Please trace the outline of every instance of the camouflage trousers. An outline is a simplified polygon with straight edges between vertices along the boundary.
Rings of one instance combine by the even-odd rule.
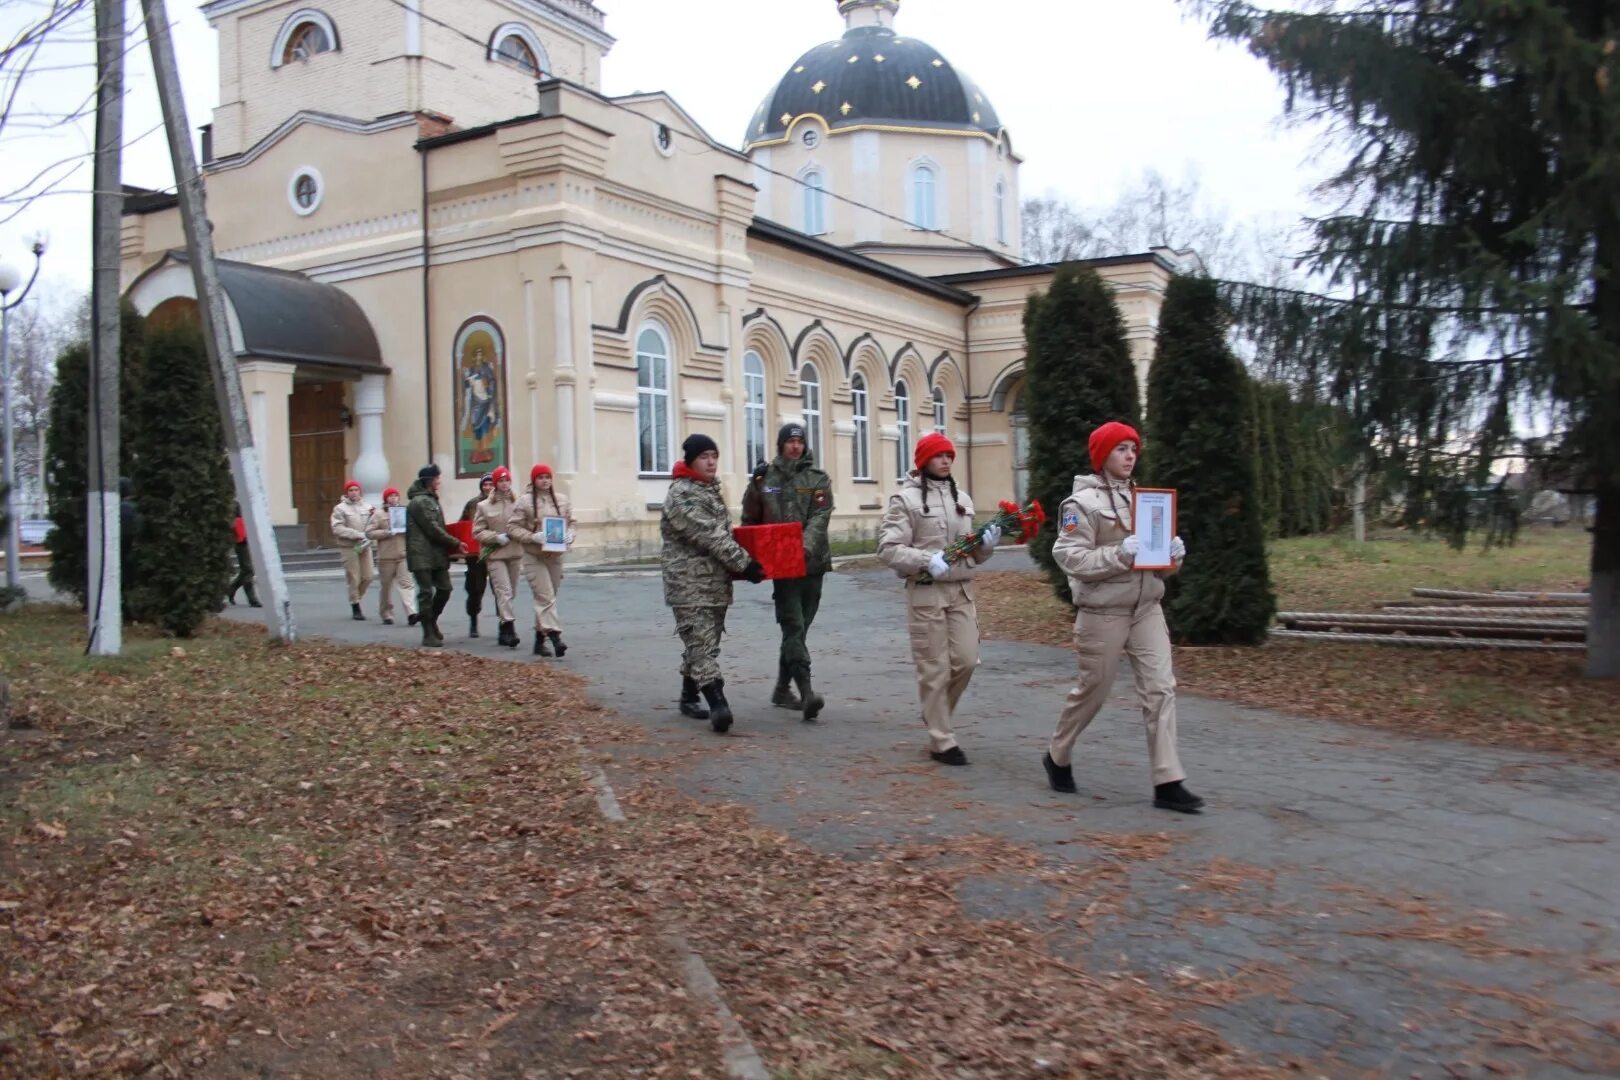
[[[677,607],[672,609],[676,620],[676,631],[682,641],[684,649],[680,675],[692,678],[699,687],[706,686],[723,678],[719,663],[721,640],[724,633],[727,607]]]
[[[777,580],[772,587],[776,621],[781,629],[782,638],[779,659],[779,682],[783,683],[800,674],[811,674],[811,657],[807,644],[808,632],[819,610],[822,594],[823,578],[820,574],[802,578]]]

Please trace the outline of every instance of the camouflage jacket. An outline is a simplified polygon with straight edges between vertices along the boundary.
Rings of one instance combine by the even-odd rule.
[[[663,504],[660,529],[662,540],[661,564],[666,604],[672,607],[727,607],[732,603],[732,574],[744,571],[752,559],[732,538],[730,518],[718,484],[700,482],[679,464]]]
[[[407,567],[411,572],[447,569],[452,555],[462,546],[445,528],[443,515],[439,498],[419,479],[409,490],[408,497],[406,544]]]
[[[742,525],[799,523],[803,526],[807,576],[823,575],[832,570],[827,528],[834,508],[829,475],[814,466],[811,452],[807,450],[796,462],[779,455],[770,465],[761,483],[750,484],[743,500]]]

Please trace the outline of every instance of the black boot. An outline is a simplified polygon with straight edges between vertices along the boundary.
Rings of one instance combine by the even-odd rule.
[[[785,663],[779,661],[778,678],[771,697],[771,702],[773,706],[800,711],[803,707],[803,703],[799,697],[794,694],[790,686],[791,676]]]
[[[567,647],[562,640],[560,631],[553,630],[549,632],[550,640],[558,658],[563,657],[566,653]]]
[[[256,595],[255,589],[253,584],[250,583],[243,586],[244,593],[250,607],[259,608],[262,606]]]
[[[353,620],[358,621],[365,621],[366,617],[364,615],[360,605],[354,602],[351,606]]]
[[[230,606],[235,606],[236,602],[236,594],[238,590],[238,587],[233,585],[228,593],[227,599]]]
[[[1181,780],[1168,783],[1156,785],[1154,789],[1154,807],[1189,814],[1200,813],[1206,802],[1183,786]]]
[[[512,648],[518,647],[521,643],[521,639],[515,628],[515,621],[508,621],[502,625],[507,638],[506,643],[507,647]]]
[[[709,712],[702,704],[698,687],[694,680],[688,676],[683,676],[680,700],[680,710],[683,715],[700,720],[709,719]]]
[[[733,716],[724,694],[724,680],[718,680],[702,687],[701,691],[708,704],[711,730],[717,733],[726,733],[732,725]]]
[[[450,602],[452,595],[450,590],[435,590],[431,616],[423,614],[423,622],[431,624],[431,630],[438,644],[443,645],[445,639],[440,624],[441,615]]]
[[[470,617],[470,623],[469,638],[479,638],[480,636],[478,625],[478,617],[474,615]]]
[[[548,657],[552,655],[548,647],[546,633],[536,630],[533,649],[533,655],[544,657]]]
[[[423,635],[422,646],[426,648],[443,648],[443,638],[437,634],[436,628],[432,619],[429,615],[420,620]]]
[[[408,615],[407,624],[410,626],[416,626],[420,621],[420,615],[413,613]]]
[[[1043,754],[1042,763],[1048,778],[1049,784],[1052,790],[1062,793],[1075,793],[1077,789],[1073,778],[1072,765],[1058,766],[1051,757],[1049,753]]]
[[[931,756],[934,761],[951,766],[968,766],[968,760],[959,746],[954,746],[944,751],[931,751]]]
[[[824,698],[814,691],[809,670],[804,670],[795,674],[794,679],[797,686],[802,703],[802,719],[807,722],[815,720],[824,707],[825,703]]]

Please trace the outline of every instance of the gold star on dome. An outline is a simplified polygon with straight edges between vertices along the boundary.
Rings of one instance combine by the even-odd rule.
[[[780,118],[780,122],[784,127],[790,124],[793,118],[791,113],[784,113]]]
[[[944,62],[940,59],[937,58],[932,61],[932,66],[939,68],[944,66]]]
[[[840,110],[841,114],[847,116],[853,109],[852,104],[846,101],[841,105]]]
[[[981,113],[976,112],[971,115],[973,120],[976,124],[981,122]]]
[[[826,86],[825,82],[818,80],[811,88],[814,93],[819,95],[824,90]]]
[[[853,55],[848,58],[848,63],[851,64],[857,63],[860,59],[859,55]]]
[[[917,76],[913,75],[906,80],[906,83],[911,89],[916,90],[922,85],[922,81]]]
[[[802,73],[806,70],[804,65],[799,65],[794,68],[794,73]]]
[[[981,94],[975,92],[975,99],[976,103],[983,104],[984,99]]]
[[[874,62],[881,63],[885,61],[886,57],[882,54],[876,54],[873,58]]]
[[[762,134],[766,131],[766,126],[763,122],[758,125],[758,133]]]

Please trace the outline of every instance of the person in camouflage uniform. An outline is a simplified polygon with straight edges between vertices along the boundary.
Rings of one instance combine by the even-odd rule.
[[[438,465],[430,464],[419,470],[418,478],[408,492],[406,544],[406,561],[418,588],[418,604],[424,647],[442,647],[445,642],[437,622],[452,594],[449,568],[451,556],[462,551],[462,543],[446,530],[438,493],[441,482],[441,471]]]
[[[798,523],[802,524],[807,576],[796,579],[780,579],[773,581],[775,614],[782,633],[777,682],[771,700],[774,705],[801,711],[804,721],[814,720],[824,706],[824,698],[813,690],[807,635],[820,607],[824,576],[831,568],[828,528],[834,506],[829,475],[815,466],[802,424],[788,423],[780,429],[777,440],[778,454],[759,483],[750,485],[743,499],[743,525]],[[789,685],[791,679],[800,693],[796,698]]]
[[[737,574],[756,584],[765,579],[762,566],[737,544],[731,533],[729,514],[718,484],[718,446],[709,436],[694,433],[682,443],[683,462],[675,467],[671,485],[663,503],[660,527],[662,541],[661,564],[666,604],[673,609],[677,632],[683,643],[681,710],[684,715],[709,719],[713,731],[724,734],[732,724],[732,713],[726,699],[719,658],[726,613],[733,599],[732,577]],[[705,712],[697,701],[700,691],[709,706]]]

